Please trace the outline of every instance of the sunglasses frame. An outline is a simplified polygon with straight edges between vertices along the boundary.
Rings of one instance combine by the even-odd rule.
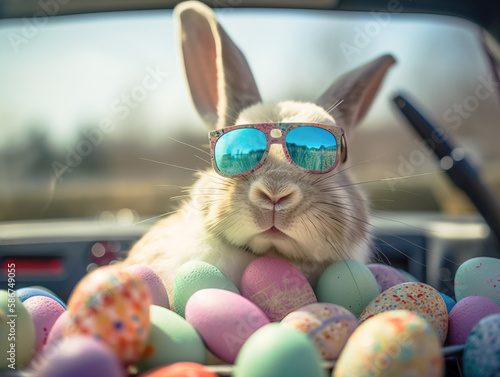
[[[330,172],[336,168],[340,161],[345,162],[347,158],[347,147],[344,130],[340,127],[315,123],[294,123],[288,122],[286,123],[261,123],[237,125],[215,130],[209,132],[209,138],[210,144],[212,165],[215,171],[220,175],[226,177],[240,177],[250,174],[261,167],[264,163],[267,157],[272,144],[281,144],[286,158],[294,165],[306,171],[316,174],[324,174]],[[266,136],[266,149],[259,163],[252,169],[246,172],[234,175],[226,174],[220,171],[215,160],[215,145],[219,138],[228,132],[239,129],[244,129],[247,128],[261,130]],[[333,135],[337,143],[337,155],[334,165],[326,171],[315,171],[299,166],[294,162],[289,154],[286,144],[286,138],[289,132],[297,128],[306,126],[319,128],[325,130]],[[281,135],[276,137],[272,136],[271,132],[276,129],[281,130]]]

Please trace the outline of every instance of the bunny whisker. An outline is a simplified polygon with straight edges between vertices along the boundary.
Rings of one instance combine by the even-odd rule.
[[[189,147],[193,149],[197,150],[209,156],[210,156],[210,153],[205,150],[204,150],[200,148],[185,142],[175,139],[171,137],[169,137],[169,139],[176,142]]]
[[[342,98],[341,100],[337,100],[330,106],[325,110],[328,112],[330,112],[334,110],[344,102],[344,101]]]
[[[427,176],[432,175],[444,173],[441,171],[437,171],[439,172],[432,172],[419,174],[408,176],[395,177],[378,179],[377,180],[373,180],[358,182],[351,183],[343,185],[335,186],[332,190],[336,189],[340,189],[348,187],[351,187],[359,185],[375,183],[392,181],[399,180],[407,179],[417,177]]]
[[[172,211],[160,214],[137,222],[132,225],[138,225],[152,220],[168,216],[177,212],[179,211],[177,210],[173,210],[175,211]]]

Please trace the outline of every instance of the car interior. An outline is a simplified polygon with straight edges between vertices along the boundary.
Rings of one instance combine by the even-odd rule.
[[[16,263],[16,287],[44,286],[66,301],[77,282],[90,271],[126,258],[129,249],[156,221],[172,214],[186,197],[189,186],[194,183],[193,172],[208,167],[195,148],[208,149],[207,132],[192,104],[181,68],[172,12],[178,1],[162,0],[72,0],[21,1],[5,0],[0,6],[0,284],[7,283],[7,265]],[[398,267],[453,298],[455,272],[462,263],[477,256],[500,257],[500,150],[497,143],[500,136],[500,8],[494,1],[328,0],[216,0],[204,2],[215,10],[220,21],[247,57],[265,101],[296,100],[313,101],[336,76],[387,52],[397,58],[363,123],[347,140],[352,173],[370,201],[374,261]],[[460,349],[449,349],[446,376],[461,376]]]

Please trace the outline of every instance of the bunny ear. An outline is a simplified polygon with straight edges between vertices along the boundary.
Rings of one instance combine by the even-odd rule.
[[[391,65],[395,63],[395,59],[390,55],[384,55],[356,69],[345,74],[335,81],[317,101],[317,104],[326,109],[333,117],[337,124],[347,129],[358,124],[367,112],[388,69]]]
[[[234,123],[241,110],[261,100],[256,84],[248,64],[244,56],[217,21],[215,14],[210,8],[202,3],[194,1],[189,1],[179,4],[175,9],[175,13],[180,25],[180,30],[182,53],[187,80],[190,88],[192,98],[196,108],[203,119],[211,129],[226,127]]]

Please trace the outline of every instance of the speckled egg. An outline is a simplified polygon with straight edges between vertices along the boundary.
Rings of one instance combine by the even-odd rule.
[[[179,362],[186,362],[205,363],[206,359],[206,353],[204,344],[202,339],[194,327],[178,314],[161,306],[151,305],[150,310],[151,329],[146,346],[140,360],[135,364],[140,372],[164,365]]]
[[[491,314],[500,314],[500,306],[491,300],[481,296],[469,296],[459,301],[450,312],[449,317],[449,325],[448,342],[452,345],[465,343],[473,327],[483,318]]]
[[[186,305],[186,320],[193,325],[200,335],[208,348],[217,356],[226,362],[232,364],[245,341],[257,330],[270,322],[267,316],[257,306],[247,299],[233,292],[219,289],[204,289],[193,294]]]
[[[500,306],[500,259],[487,257],[477,257],[469,260],[463,263],[458,269],[455,275],[455,295],[457,302],[468,296],[483,296],[493,301]]]
[[[233,377],[326,377],[327,373],[322,367],[321,358],[315,346],[306,335],[294,329],[284,327],[277,323],[271,323],[256,331],[245,343],[241,349],[235,362],[235,369],[233,373]]]
[[[367,305],[376,297],[380,294],[376,279],[367,267],[361,263],[350,260],[344,260],[330,265],[321,275],[315,289],[316,295],[319,302],[324,302],[339,305],[347,309],[357,317],[361,314]]]
[[[17,298],[14,291],[0,290],[0,370],[8,369],[11,364],[10,370],[15,369],[19,370],[25,367],[30,361],[34,353],[35,347],[35,328],[33,320],[21,301]]]
[[[386,265],[382,264],[369,264],[367,266],[374,276],[377,282],[380,292],[382,292],[391,287],[395,285],[410,281],[407,277],[397,269],[391,266]]]
[[[335,366],[332,377],[399,377],[403,376],[426,377],[442,377],[444,372],[444,359],[441,351],[439,338],[435,332],[424,319],[412,312],[405,310],[396,310],[385,312],[371,318],[361,324],[354,332],[349,339]]]
[[[49,333],[57,319],[66,311],[59,303],[50,297],[42,296],[32,296],[24,301],[24,305],[32,317],[35,327],[35,340],[36,338],[35,349],[36,353],[40,352],[46,343]]]
[[[160,277],[150,267],[143,265],[132,265],[125,268],[125,270],[134,274],[143,280],[146,284],[150,290],[153,305],[161,306],[169,309],[169,301],[167,293],[164,285]]]
[[[273,257],[261,257],[251,262],[244,271],[241,281],[241,291],[242,295],[257,305],[268,317],[273,322],[280,321],[288,314],[294,310],[306,305],[317,302],[313,289],[303,274],[297,268],[287,261]]]
[[[466,377],[483,377],[498,376],[500,369],[500,314],[492,314],[481,319],[473,328],[466,342],[463,357],[463,361],[464,373]]]
[[[202,289],[214,288],[227,290],[239,294],[239,290],[230,279],[225,276],[218,268],[208,263],[200,261],[191,261],[182,265],[177,272],[174,283],[173,298],[175,310],[180,316],[185,317],[185,307],[190,297],[196,292]]]
[[[346,309],[338,305],[326,303],[316,303],[301,308],[287,315],[281,322],[282,326],[287,327],[294,328],[308,335],[309,337],[317,347],[321,355],[324,359],[331,360],[337,359],[349,337],[357,326],[358,322],[356,317]]]
[[[448,329],[448,314],[446,305],[442,297],[435,289],[428,285],[421,283],[409,282],[399,284],[388,289],[375,298],[366,308],[361,315],[359,319],[360,323],[363,322],[379,313],[399,309],[405,309],[414,312],[423,318],[429,321],[431,327],[435,330],[443,345],[446,338]]]
[[[96,270],[84,277],[75,288],[68,302],[69,319],[65,331],[65,335],[91,335],[104,341],[112,349],[116,352],[124,364],[131,364],[138,360],[143,351],[150,327],[149,316],[149,308],[152,301],[148,287],[142,280],[133,274],[115,267],[104,267]]]
[[[106,344],[89,336],[74,336],[76,337],[64,338],[57,342],[52,343],[46,347],[40,356],[33,361],[30,367],[34,372],[32,377],[125,377],[126,373],[117,356]]]

